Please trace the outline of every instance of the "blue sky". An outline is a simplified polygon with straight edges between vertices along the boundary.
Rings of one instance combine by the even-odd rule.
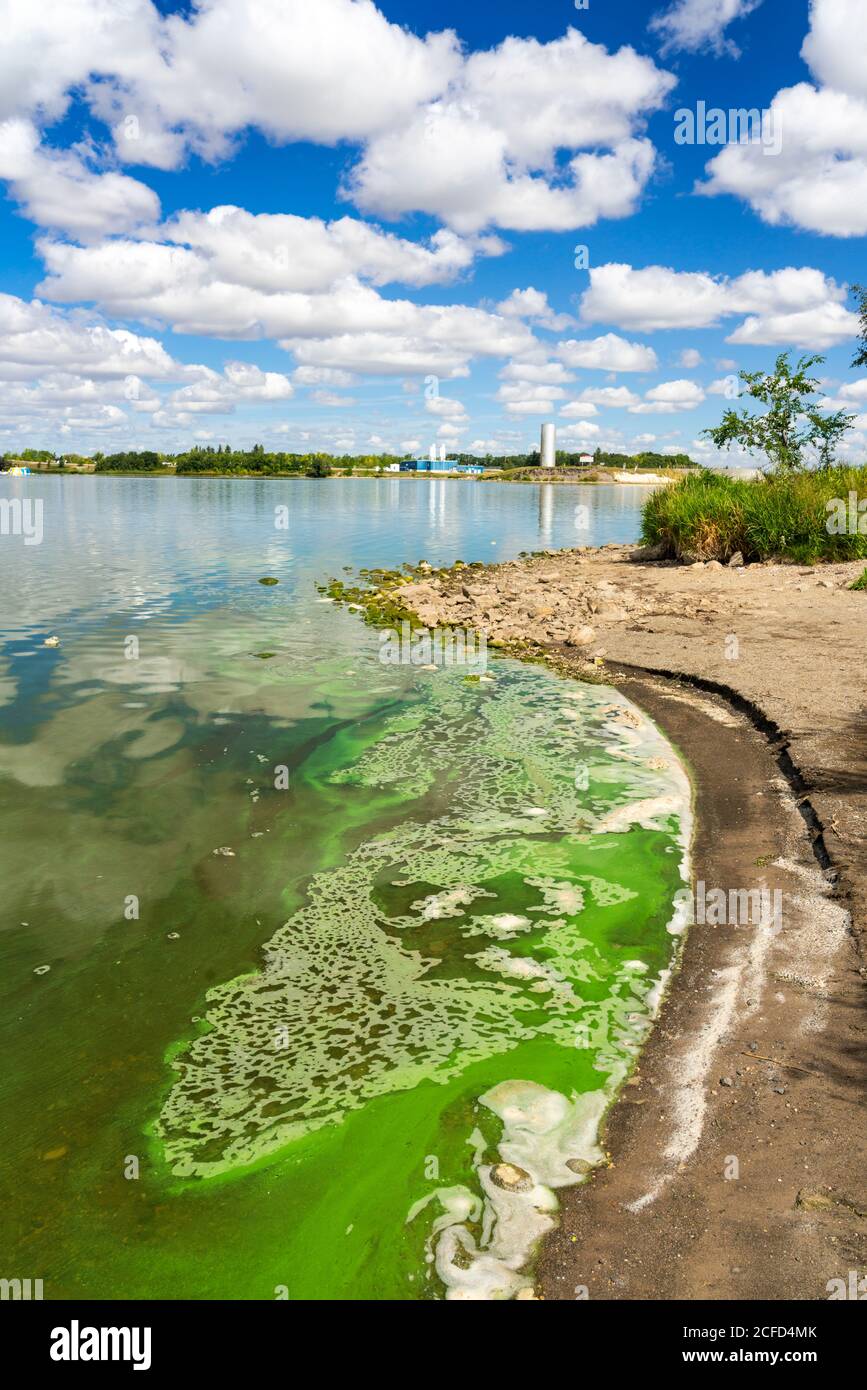
[[[867,28],[862,0],[634,0],[460,5],[440,0],[210,0],[190,5],[125,0],[0,0],[0,223],[0,449],[36,446],[86,452],[136,447],[172,451],[200,442],[351,452],[457,450],[512,452],[535,444],[543,420],[556,421],[561,447],[714,453],[698,436],[729,405],[734,374],[770,365],[779,351],[822,351],[828,408],[846,407],[856,417],[847,452],[862,458],[867,437],[867,379],[849,369],[857,329],[849,283],[867,278]],[[675,132],[700,104],[726,112],[721,144],[679,143]],[[734,107],[769,113],[744,141],[727,116]]]

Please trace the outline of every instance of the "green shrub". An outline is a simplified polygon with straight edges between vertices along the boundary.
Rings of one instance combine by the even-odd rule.
[[[834,515],[827,504],[836,501],[848,504],[850,493],[867,500],[867,468],[836,467],[812,472],[766,476],[750,482],[707,472],[690,476],[656,492],[644,506],[642,532],[644,543],[664,546],[668,557],[727,560],[739,550],[748,562],[777,557],[808,563],[823,560],[844,561],[867,557],[867,536],[857,530],[834,534],[830,527]]]

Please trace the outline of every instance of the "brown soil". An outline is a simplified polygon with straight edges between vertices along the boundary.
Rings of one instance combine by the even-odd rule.
[[[618,685],[665,729],[692,769],[696,796],[693,879],[724,890],[766,888],[783,892],[782,927],[695,925],[689,932],[681,965],[635,1075],[608,1116],[603,1139],[612,1165],[563,1195],[561,1224],[540,1252],[538,1290],[543,1298],[672,1299],[826,1299],[828,1280],[867,1273],[867,1179],[864,1172],[867,1035],[864,982],[867,790],[867,594],[848,590],[861,565],[719,567],[634,563],[624,546],[539,556],[524,562],[433,575],[402,590],[401,597],[425,624],[477,627],[508,649],[542,655],[562,669]]]

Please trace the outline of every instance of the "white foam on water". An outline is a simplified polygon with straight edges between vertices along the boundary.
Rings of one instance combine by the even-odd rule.
[[[446,1287],[446,1300],[485,1301],[516,1298],[523,1289],[532,1289],[532,1279],[524,1270],[541,1238],[555,1226],[558,1204],[555,1189],[582,1182],[586,1175],[568,1166],[570,1161],[584,1163],[588,1171],[604,1160],[597,1138],[599,1123],[612,1095],[608,1087],[569,1098],[534,1082],[513,1080],[501,1083],[480,1097],[480,1102],[500,1118],[504,1129],[498,1148],[502,1160],[527,1176],[518,1189],[509,1190],[495,1180],[496,1165],[479,1165],[475,1171],[486,1203],[481,1249],[464,1223],[451,1219],[435,1244],[437,1273]]]

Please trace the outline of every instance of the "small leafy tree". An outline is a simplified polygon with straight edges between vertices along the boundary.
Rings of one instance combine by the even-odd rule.
[[[867,287],[856,284],[852,288],[858,300],[858,306],[860,318],[859,336],[860,347],[852,363],[853,367],[867,366]]]
[[[719,448],[729,448],[738,443],[751,453],[763,451],[777,472],[788,473],[803,468],[810,450],[817,453],[821,466],[831,466],[837,444],[856,416],[841,411],[831,414],[820,414],[818,396],[820,382],[809,375],[811,369],[825,360],[820,356],[804,356],[792,367],[789,352],[778,355],[773,373],[741,372],[740,377],[746,389],[744,394],[768,408],[764,414],[751,414],[749,410],[727,410],[719,427],[702,431]]]
[[[842,411],[830,415],[823,415],[810,411],[809,417],[813,424],[813,437],[809,442],[816,455],[818,467],[823,470],[833,467],[836,459],[837,447],[842,437],[849,429],[855,417]]]

